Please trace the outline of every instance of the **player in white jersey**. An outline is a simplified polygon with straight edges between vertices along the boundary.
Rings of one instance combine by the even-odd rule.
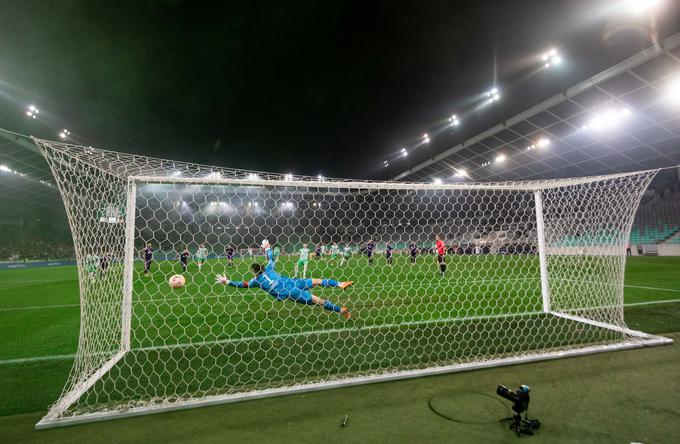
[[[206,261],[208,256],[208,251],[204,244],[200,244],[195,256],[199,271],[200,272],[203,265]]]

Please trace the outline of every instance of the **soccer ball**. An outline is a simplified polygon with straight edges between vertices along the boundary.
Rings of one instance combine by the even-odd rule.
[[[172,276],[171,276],[168,281],[169,284],[171,288],[175,289],[182,288],[185,284],[185,280],[184,276],[177,274]]]
[[[266,239],[264,239],[261,244],[263,249],[265,249],[269,248],[270,245],[268,240]]]

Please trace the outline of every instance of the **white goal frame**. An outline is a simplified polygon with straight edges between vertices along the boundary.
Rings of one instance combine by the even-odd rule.
[[[119,350],[86,378],[71,386],[36,425],[37,429],[118,418],[282,395],[408,378],[539,361],[604,352],[667,344],[673,343],[671,339],[641,332],[553,309],[551,303],[548,264],[548,248],[546,244],[543,202],[543,194],[547,189],[588,183],[598,179],[593,177],[539,182],[487,184],[432,184],[392,182],[289,180],[241,178],[171,177],[164,175],[141,175],[127,175],[123,285],[123,296],[121,306],[121,330]],[[534,197],[536,228],[543,313],[556,317],[622,333],[624,337],[623,341],[602,345],[592,345],[554,351],[537,350],[515,356],[411,370],[397,370],[375,374],[318,382],[307,382],[289,386],[202,397],[198,399],[181,399],[165,405],[140,406],[119,410],[113,409],[70,416],[62,416],[64,412],[131,351],[132,312],[135,251],[135,224],[137,188],[141,184],[245,185],[267,187],[291,187],[306,186],[326,189],[433,190],[488,190],[532,192]],[[620,308],[623,308],[623,275],[617,284],[620,288]],[[609,178],[625,177],[631,173],[605,176]],[[44,145],[38,144],[45,152]]]

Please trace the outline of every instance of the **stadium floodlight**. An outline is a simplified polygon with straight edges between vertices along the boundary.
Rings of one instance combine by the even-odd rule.
[[[551,143],[552,142],[548,139],[546,138],[542,138],[538,140],[536,144],[539,148],[544,148],[548,147]],[[531,146],[534,147],[534,145]]]
[[[662,0],[624,0],[622,9],[630,14],[639,15],[650,13],[655,11],[662,4]]]
[[[258,180],[260,178],[259,175],[258,175],[254,173],[249,173],[247,177],[250,180]]]
[[[454,177],[460,178],[464,178],[468,177],[468,174],[466,170],[462,168],[454,168],[455,172]]]
[[[66,139],[70,136],[70,132],[68,129],[64,129],[59,133],[59,137],[62,139]]]
[[[7,172],[12,172],[12,171],[8,166],[4,164],[0,164],[0,171]]]
[[[406,149],[407,148],[401,148],[400,152],[402,157],[407,157],[408,153]]]
[[[495,161],[497,163],[503,163],[506,159],[507,158],[505,154],[500,154],[496,156]]]
[[[284,175],[284,180],[288,181],[292,181],[293,179],[293,175],[289,173],[288,173]]]
[[[675,106],[680,106],[680,76],[671,81],[666,89],[665,95],[666,101]]]
[[[423,140],[423,143],[428,144],[430,143],[430,138],[428,134],[426,133],[422,136]]]
[[[603,130],[617,127],[623,120],[631,115],[630,109],[626,108],[619,109],[621,110],[609,109],[600,113],[596,113],[587,124],[582,127],[582,129],[586,129]]]
[[[457,116],[454,114],[448,119],[452,127],[453,126],[457,126],[461,123],[460,122]]]
[[[179,170],[175,170],[171,172],[171,176],[176,177],[178,177],[182,175],[182,172]]]
[[[438,178],[434,178],[433,181],[434,184],[439,185],[443,183],[442,179]]]
[[[500,92],[498,88],[497,87],[493,87],[493,88],[486,92],[485,95],[488,98],[487,103],[497,102],[500,98]]]
[[[35,119],[36,119],[40,111],[35,105],[30,105],[27,109],[25,113],[28,117]]]
[[[320,173],[317,177],[317,180],[320,181],[324,181],[325,179],[326,178],[322,175]]]
[[[547,68],[554,66],[560,65],[562,62],[562,57],[558,53],[557,49],[553,48],[541,55],[541,60],[546,63],[543,65]]]

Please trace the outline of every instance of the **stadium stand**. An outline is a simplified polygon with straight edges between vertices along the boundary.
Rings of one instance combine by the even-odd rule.
[[[680,193],[677,192],[673,193],[669,190],[661,195],[656,195],[646,202],[641,204],[635,218],[630,240],[631,244],[651,244],[660,243],[668,240],[673,243],[680,243],[680,236],[673,236],[680,231]]]

